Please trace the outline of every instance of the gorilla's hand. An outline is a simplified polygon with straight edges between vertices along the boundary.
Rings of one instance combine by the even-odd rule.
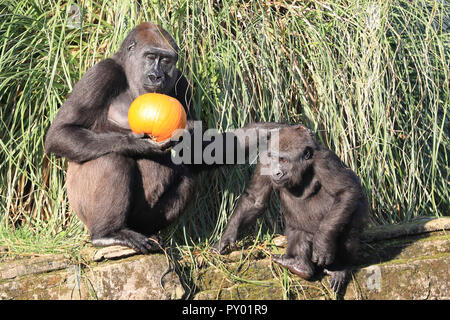
[[[313,249],[312,256],[311,260],[319,266],[326,266],[331,265],[335,258],[336,246],[333,241],[326,241],[323,236],[322,237],[319,232],[314,238],[313,243]]]
[[[172,141],[170,138],[160,142],[153,141],[152,139],[148,139],[149,141],[161,150],[166,151],[174,146],[177,142],[176,141]]]
[[[137,139],[142,139],[140,140],[144,141],[150,145],[151,150],[155,150],[166,151],[175,145],[176,141],[172,141],[170,138],[160,142],[157,142],[150,138],[147,134],[141,133],[136,133],[132,132],[128,135],[130,136]]]
[[[218,254],[224,254],[231,251],[235,250],[236,248],[235,241],[237,240],[230,237],[225,236],[221,238],[218,242],[213,245],[211,249],[212,252]]]

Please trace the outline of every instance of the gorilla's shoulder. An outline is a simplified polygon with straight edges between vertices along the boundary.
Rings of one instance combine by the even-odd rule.
[[[109,72],[119,72],[124,73],[124,70],[121,64],[116,60],[112,58],[108,58],[100,61],[90,68],[89,70],[95,68],[96,68],[98,73],[98,71]]]
[[[105,87],[113,86],[118,87],[122,87],[121,83],[126,83],[126,77],[125,72],[122,66],[115,60],[111,58],[108,58],[100,61],[88,69],[82,78],[80,82],[85,85],[92,85]]]

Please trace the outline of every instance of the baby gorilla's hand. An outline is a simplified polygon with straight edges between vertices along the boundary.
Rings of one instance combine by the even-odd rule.
[[[235,243],[235,239],[233,239],[226,237],[222,237],[221,241],[220,239],[216,244],[215,243],[211,249],[211,250],[213,253],[224,254],[228,252],[226,251],[231,251],[235,248],[234,243]]]

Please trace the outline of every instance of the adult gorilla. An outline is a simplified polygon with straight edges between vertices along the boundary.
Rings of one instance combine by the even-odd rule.
[[[68,159],[67,188],[70,205],[89,230],[94,246],[125,245],[145,254],[155,249],[154,242],[147,238],[172,222],[184,209],[193,190],[193,175],[185,166],[175,165],[170,161],[170,153],[164,152],[165,144],[157,144],[146,137],[132,134],[128,122],[128,110],[132,101],[140,95],[149,92],[159,92],[175,97],[183,104],[187,114],[187,129],[192,127],[195,116],[190,106],[191,93],[185,78],[176,67],[178,47],[173,39],[164,29],[146,21],[134,28],[124,40],[118,52],[110,58],[101,61],[88,70],[74,88],[69,97],[61,107],[47,133],[45,144],[45,151]]]

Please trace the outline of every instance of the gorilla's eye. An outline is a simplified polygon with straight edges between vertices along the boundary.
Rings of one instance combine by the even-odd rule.
[[[312,148],[308,147],[307,147],[304,152],[304,156],[303,156],[305,160],[307,160],[311,158],[313,154],[313,152]]]
[[[171,60],[168,58],[164,58],[160,61],[164,64],[167,65],[171,63]]]
[[[288,161],[288,159],[284,157],[280,157],[279,159],[280,163],[287,163]]]
[[[136,45],[136,42],[132,41],[134,42],[132,42],[128,45],[127,50],[130,51],[134,49]]]
[[[157,57],[153,54],[148,54],[146,57],[146,59],[151,60],[155,60],[156,58]]]

